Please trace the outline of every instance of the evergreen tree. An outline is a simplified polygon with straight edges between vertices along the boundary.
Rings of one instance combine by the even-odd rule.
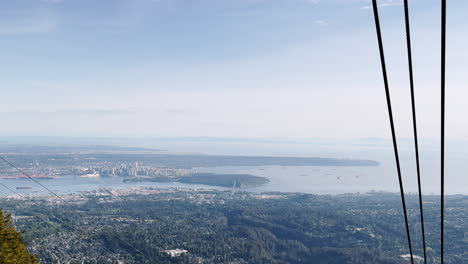
[[[11,216],[10,214],[6,215],[1,209],[0,212],[0,263],[5,264],[34,264],[38,263],[37,258],[29,253],[21,237],[20,233],[16,231],[12,224]]]

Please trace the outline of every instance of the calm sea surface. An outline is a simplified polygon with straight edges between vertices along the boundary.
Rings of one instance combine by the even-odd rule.
[[[248,155],[297,156],[309,156],[372,159],[380,162],[380,166],[374,167],[333,167],[311,166],[248,166],[201,168],[194,168],[198,171],[218,173],[245,173],[265,177],[271,180],[269,184],[256,188],[244,189],[257,192],[270,191],[315,193],[319,194],[378,191],[398,192],[398,183],[393,153],[390,145],[349,145],[345,146],[335,145],[318,146],[311,144],[272,145],[262,144],[243,146],[234,143],[230,148],[225,146],[209,149],[209,153],[216,154]],[[187,188],[204,188],[226,190],[227,188],[209,186],[174,183],[124,183],[121,178],[82,178],[69,176],[51,180],[40,180],[44,185],[60,194],[68,194],[105,188],[124,189],[132,187],[139,187],[172,188],[176,187]],[[446,179],[446,192],[450,194],[468,194],[468,147],[448,143]],[[421,168],[423,183],[423,193],[439,193],[440,174],[439,157],[437,145],[426,144],[421,150]],[[417,192],[417,185],[414,156],[411,144],[401,144],[401,156],[402,170],[406,192]],[[10,180],[0,179],[1,182],[13,189],[17,187],[32,187],[32,190],[17,190],[19,193],[43,195],[48,193],[31,180]],[[203,147],[194,145],[192,149],[176,149],[180,151],[192,151]],[[11,195],[5,188],[0,188],[0,195]]]

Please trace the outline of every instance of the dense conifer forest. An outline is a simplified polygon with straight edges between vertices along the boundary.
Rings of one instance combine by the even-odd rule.
[[[5,264],[34,264],[38,263],[37,258],[29,253],[25,245],[19,232],[14,229],[12,222],[11,215],[7,215],[0,209],[0,263]]]
[[[265,264],[334,263],[389,263],[410,263],[400,256],[408,253],[399,195],[383,193],[355,194],[337,196],[275,193],[256,194],[239,192],[173,190],[149,195],[129,195],[117,196],[104,193],[97,195],[89,195],[78,201],[70,199],[69,204],[59,204],[51,199],[42,198],[35,201],[2,200],[2,207],[14,213],[15,225],[22,231],[30,249],[37,255],[42,263],[83,263],[115,263],[119,260],[125,263],[245,263]],[[468,228],[466,206],[467,196],[448,196],[447,201],[447,263],[465,263],[468,259],[466,252],[468,242],[465,238],[465,232]],[[439,245],[437,196],[426,196],[425,200],[429,257],[431,262],[438,261]],[[408,203],[415,254],[421,257],[422,253],[418,210],[416,196],[409,195]],[[162,250],[183,249],[189,252],[177,257],[171,257]]]

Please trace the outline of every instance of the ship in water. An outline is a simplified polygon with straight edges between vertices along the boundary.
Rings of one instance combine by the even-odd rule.
[[[29,177],[25,175],[19,175],[15,176],[0,176],[0,179],[27,179],[31,178],[36,179],[56,179],[56,176],[52,175],[32,175]]]
[[[28,186],[20,186],[15,188],[18,190],[29,190],[33,188],[29,186]]]
[[[81,178],[93,178],[100,177],[100,174],[98,173],[92,173],[88,174],[79,176]]]

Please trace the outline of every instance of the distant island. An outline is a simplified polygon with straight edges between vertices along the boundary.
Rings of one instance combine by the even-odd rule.
[[[87,158],[93,158],[97,160],[104,160],[117,163],[128,162],[140,162],[146,164],[154,164],[160,166],[179,168],[212,167],[229,166],[366,166],[379,166],[379,162],[373,160],[349,159],[310,157],[287,157],[265,156],[241,156],[219,155],[196,155],[156,154],[97,154],[91,155],[86,154],[73,157],[78,158],[82,161],[86,161]]]
[[[174,177],[166,176],[168,177],[152,177],[140,176],[129,178],[124,180],[124,182],[175,182],[191,184],[200,184],[216,186],[242,188],[257,187],[268,183],[270,181],[266,178],[252,175],[248,174],[225,174],[203,173],[195,173],[190,175]]]

